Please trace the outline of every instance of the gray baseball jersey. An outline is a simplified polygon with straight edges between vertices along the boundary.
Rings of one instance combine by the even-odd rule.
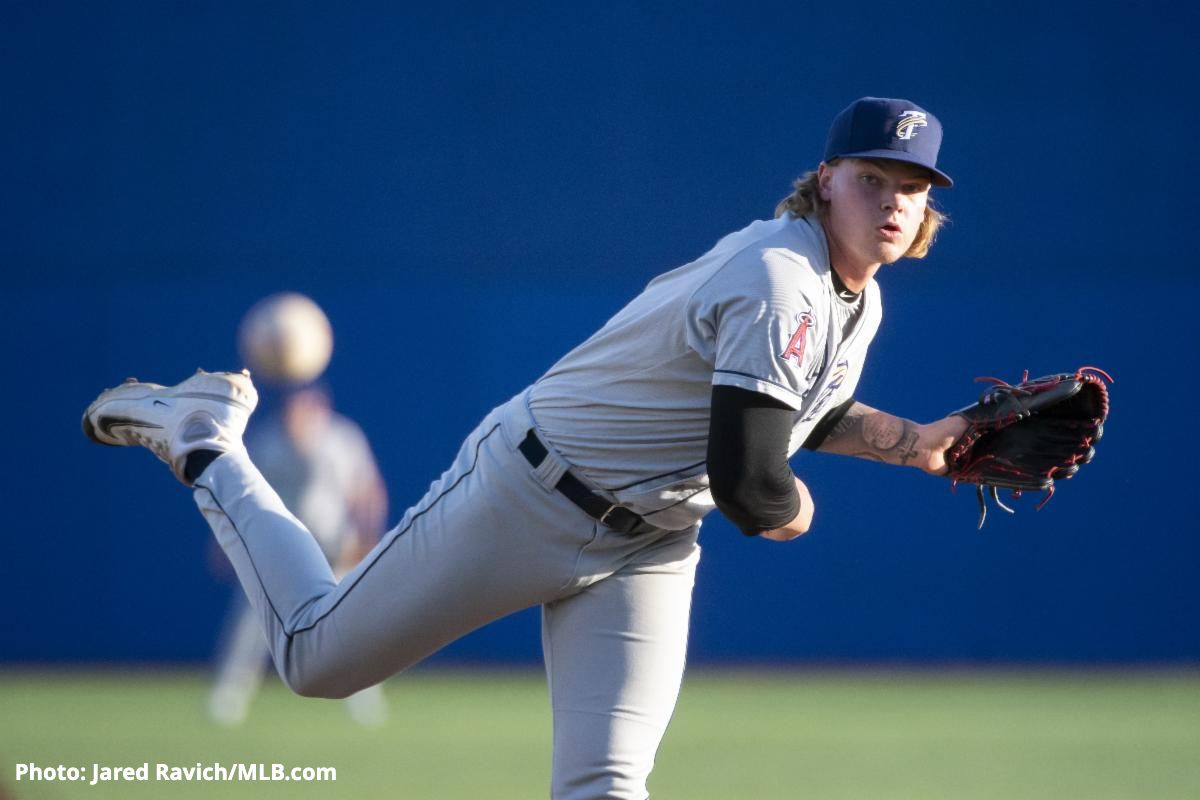
[[[852,395],[882,315],[878,287],[872,279],[856,307],[839,299],[833,284],[823,229],[815,219],[786,217],[756,222],[723,238],[703,257],[659,277],[594,335],[559,361],[530,390],[530,406],[542,434],[582,478],[658,526],[673,530],[689,527],[714,508],[705,467],[711,390],[715,383],[767,394],[797,410],[788,454],[796,452],[824,413]]]
[[[880,317],[878,290],[872,282],[857,304],[844,304],[833,289],[822,227],[813,219],[785,218],[756,223],[723,239],[699,260],[659,277],[590,339],[570,353],[531,387],[490,413],[464,441],[453,464],[367,557],[339,583],[319,549],[242,451],[231,451],[213,461],[195,482],[194,497],[238,573],[284,680],[301,695],[344,697],[404,669],[482,624],[535,604],[543,609],[543,645],[554,720],[552,795],[559,800],[643,799],[657,749],[674,709],[684,668],[700,518],[713,507],[705,467],[711,391],[715,383],[769,394],[796,410],[790,450],[798,448],[823,414],[852,393]],[[646,516],[629,529],[610,518],[612,499]]]

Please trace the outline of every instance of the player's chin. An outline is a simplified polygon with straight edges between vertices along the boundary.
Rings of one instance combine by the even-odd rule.
[[[903,236],[887,241],[880,242],[880,246],[883,256],[882,263],[891,264],[905,257],[910,250],[916,237],[915,231],[910,235]]]
[[[902,246],[891,243],[885,243],[879,247],[877,252],[879,263],[884,264],[892,264],[904,257],[908,250],[908,246]]]

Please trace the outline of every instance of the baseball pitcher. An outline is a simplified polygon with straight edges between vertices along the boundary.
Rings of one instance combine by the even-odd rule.
[[[905,99],[861,98],[835,117],[819,167],[798,180],[774,217],[728,235],[697,260],[662,275],[525,391],[494,409],[465,440],[454,462],[368,556],[339,584],[317,546],[248,459],[240,436],[257,399],[249,374],[201,372],[172,388],[131,381],[101,394],[86,411],[83,429],[97,443],[148,446],[187,486],[233,565],[266,634],[278,669],[290,688],[306,696],[343,697],[397,673],[478,626],[532,605],[542,608],[544,656],[554,712],[552,795],[561,800],[646,797],[646,782],[681,687],[701,519],[715,506],[747,535],[783,541],[805,534],[814,523],[814,498],[787,461],[800,447],[873,459],[940,475],[948,473],[947,454],[974,423],[956,413],[923,425],[866,406],[852,399],[881,316],[881,296],[873,276],[885,264],[927,253],[941,222],[930,192],[952,182],[936,163],[943,129],[936,116]],[[1085,461],[1099,429],[1080,424],[1061,437],[1075,462]],[[1046,461],[1044,480],[1065,476],[1058,462]]]

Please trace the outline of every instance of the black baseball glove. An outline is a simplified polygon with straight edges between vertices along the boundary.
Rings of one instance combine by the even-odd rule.
[[[946,452],[947,474],[955,486],[960,483],[976,484],[980,507],[979,528],[986,518],[985,488],[1000,508],[1012,512],[999,498],[997,489],[1009,489],[1015,498],[1025,491],[1038,491],[1046,493],[1036,508],[1040,510],[1055,492],[1055,481],[1070,478],[1095,455],[1094,445],[1101,437],[1110,405],[1105,381],[1113,382],[1108,373],[1093,367],[1082,367],[1075,372],[1052,375],[1029,381],[1027,372],[1020,383],[1013,386],[996,378],[980,378],[993,384],[975,403],[954,413],[967,419],[968,428]]]

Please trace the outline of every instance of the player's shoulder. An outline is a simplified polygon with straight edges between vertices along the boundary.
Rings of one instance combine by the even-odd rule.
[[[776,220],[768,227],[761,229],[761,234],[731,256],[722,267],[723,281],[749,286],[760,285],[778,286],[782,284],[799,288],[818,288],[829,270],[826,239],[820,223],[812,217],[793,217],[789,215]]]
[[[371,457],[371,449],[368,436],[359,424],[353,420],[337,412],[332,412],[323,433],[323,449],[340,457],[352,461]]]
[[[341,413],[335,411],[330,414],[325,430],[328,437],[332,440],[351,442],[366,441],[366,434],[358,423]]]

